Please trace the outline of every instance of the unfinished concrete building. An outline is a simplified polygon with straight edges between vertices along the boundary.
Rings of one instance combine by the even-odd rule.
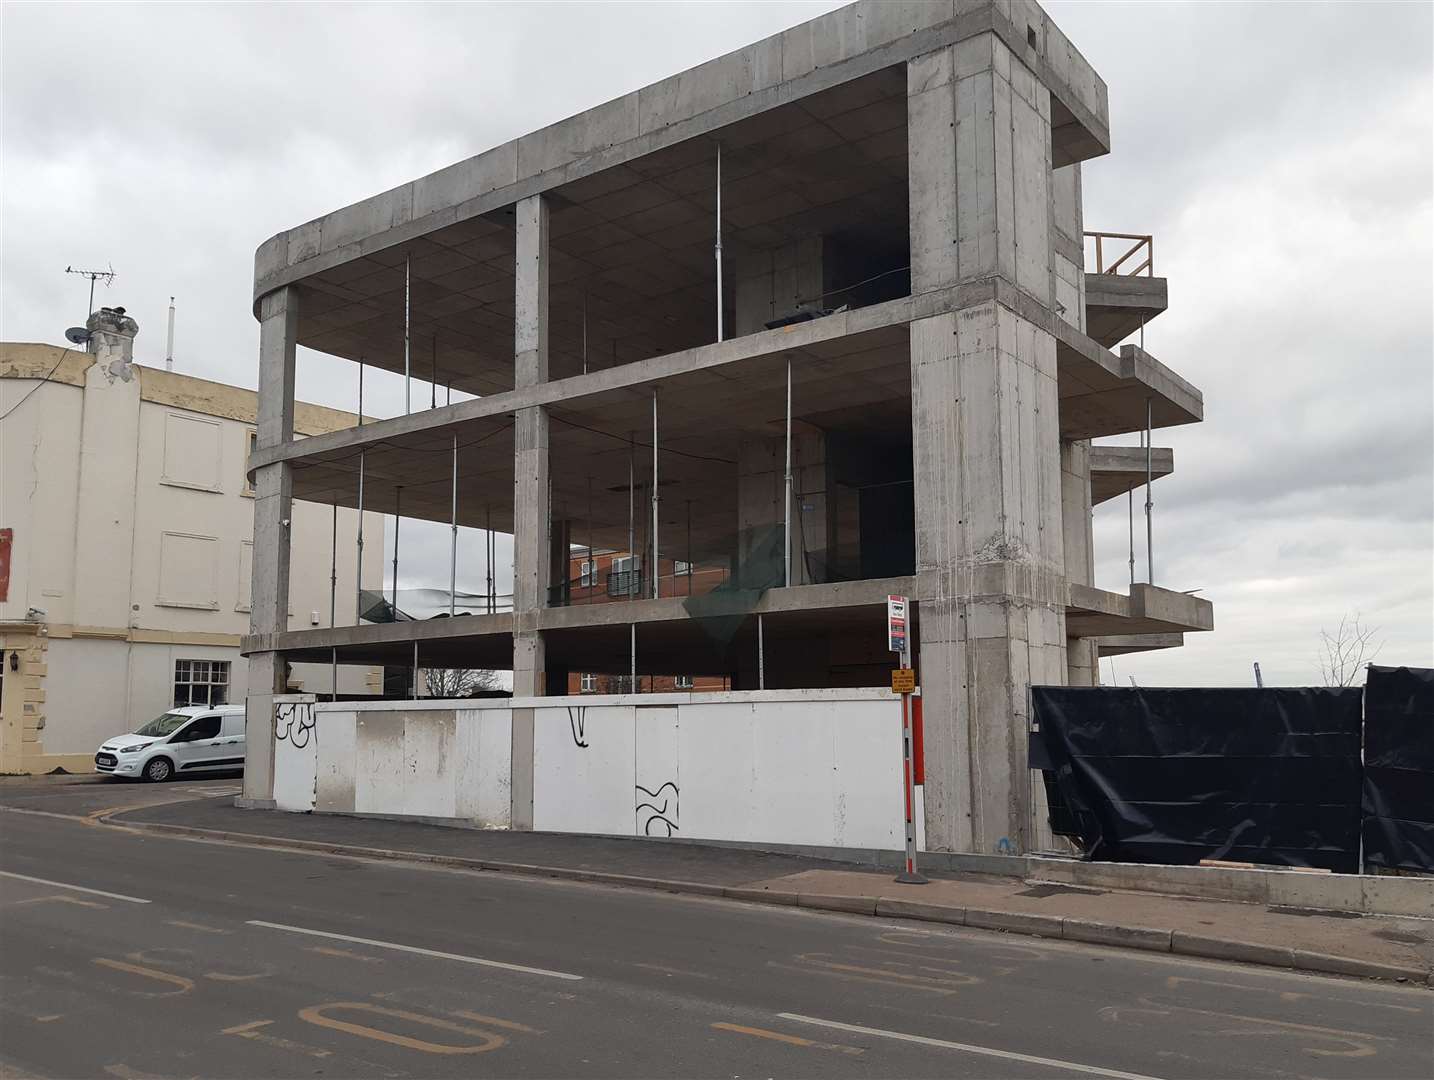
[[[533,826],[533,700],[566,692],[569,671],[729,677],[732,692],[886,686],[894,659],[885,644],[885,596],[910,595],[925,728],[924,840],[932,850],[1021,852],[1044,843],[1041,792],[1026,764],[1029,685],[1096,682],[1100,655],[1180,645],[1182,633],[1213,628],[1209,602],[1157,585],[1144,544],[1126,594],[1094,588],[1090,509],[1172,470],[1169,450],[1092,446],[1092,440],[1200,421],[1201,393],[1128,338],[1166,307],[1166,282],[1152,274],[1149,239],[1102,236],[1099,265],[1087,267],[1080,163],[1110,151],[1106,85],[1037,4],[1020,0],[864,0],[269,239],[257,250],[253,307],[261,325],[250,692],[248,799],[272,797],[273,701],[288,661],[512,668],[511,827]],[[513,610],[458,618],[295,631],[286,629],[291,498],[509,532],[515,538]],[[414,385],[405,415],[296,441],[293,426],[295,345],[402,374]],[[579,548],[637,553],[605,603],[574,602],[566,567]],[[722,569],[724,586],[690,599],[663,574]],[[452,406],[430,384],[477,395]]]

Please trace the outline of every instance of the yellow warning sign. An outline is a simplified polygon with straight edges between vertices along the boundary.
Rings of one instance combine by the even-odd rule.
[[[903,694],[909,694],[914,692],[916,688],[916,681],[914,669],[894,669],[891,673],[891,688],[894,693]]]

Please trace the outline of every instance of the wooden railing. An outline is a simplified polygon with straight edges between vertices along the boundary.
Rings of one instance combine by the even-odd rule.
[[[1153,276],[1153,236],[1147,235],[1087,231],[1083,234],[1087,240],[1094,239],[1096,273],[1126,276]],[[1103,242],[1108,240],[1119,241],[1118,248],[1125,248],[1124,252],[1107,265],[1105,259]],[[1121,269],[1132,260],[1135,264],[1133,269]]]

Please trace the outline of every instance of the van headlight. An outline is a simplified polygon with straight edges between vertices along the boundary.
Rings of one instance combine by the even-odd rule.
[[[123,754],[128,754],[140,752],[148,748],[152,743],[147,742],[121,748],[119,752]]]

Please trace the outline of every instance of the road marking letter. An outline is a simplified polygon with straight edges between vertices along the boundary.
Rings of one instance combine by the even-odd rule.
[[[450,1055],[483,1053],[504,1046],[508,1040],[502,1035],[428,1015],[361,1002],[337,1002],[301,1009],[298,1016],[309,1023],[392,1044],[429,1053]],[[358,1011],[398,1019],[444,1031],[481,1039],[479,1043],[460,1045],[432,1042],[362,1024],[335,1019],[325,1013],[338,1010]]]
[[[723,1022],[711,1024],[712,1029],[743,1034],[802,1047],[832,1050],[851,1055],[861,1055],[864,1051],[860,1048],[844,1045],[816,1041],[771,1030]]]

